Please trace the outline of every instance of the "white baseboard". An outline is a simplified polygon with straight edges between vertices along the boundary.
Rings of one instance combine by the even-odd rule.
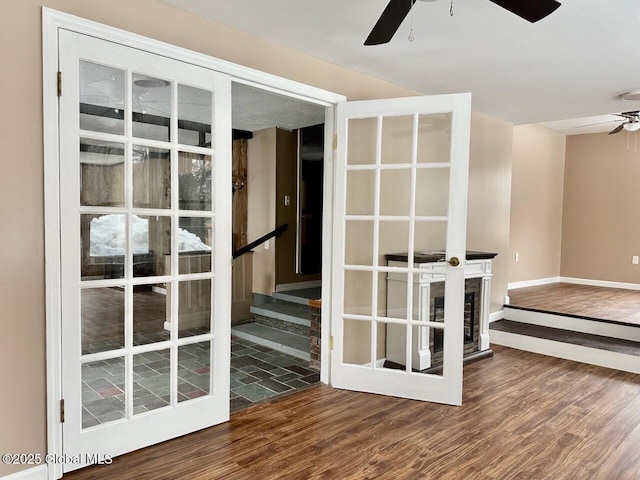
[[[587,279],[568,277],[559,277],[559,281],[564,283],[568,283],[584,285],[604,287],[611,288],[616,288],[632,290],[640,290],[640,284],[634,283],[617,282],[611,281],[599,280]]]
[[[322,286],[322,280],[315,280],[313,281],[308,281],[293,283],[282,284],[276,285],[276,292],[282,292],[309,288],[320,287]]]
[[[5,476],[0,477],[0,480],[47,480],[47,465],[39,465],[34,467],[30,468]]]
[[[595,286],[611,288],[616,288],[632,290],[640,290],[640,283],[632,283],[609,281],[603,280],[587,279],[571,277],[551,277],[547,278],[508,283],[508,290],[516,289],[535,286],[544,285],[555,283],[569,283],[583,285]]]
[[[561,282],[560,277],[550,277],[548,278],[544,278],[531,280],[523,281],[508,283],[508,290],[523,288],[544,285]]]
[[[493,312],[489,314],[489,323],[491,323],[505,318],[504,310],[498,310],[500,311]]]
[[[640,373],[640,362],[636,361],[639,357],[610,351],[533,337],[495,330],[490,330],[491,343],[530,352],[613,369],[634,373]]]

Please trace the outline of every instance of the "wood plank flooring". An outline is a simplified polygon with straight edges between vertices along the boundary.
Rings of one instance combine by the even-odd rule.
[[[437,479],[441,480],[476,479],[573,479],[605,480],[640,479],[640,376],[496,346],[494,357],[465,367],[464,403],[461,408],[334,389],[325,385],[314,387],[273,402],[259,405],[233,415],[230,422],[117,458],[112,465],[91,467],[65,476],[68,480],[185,479],[193,480],[226,479]]]
[[[521,308],[549,313],[555,313],[635,325],[640,325],[640,291],[563,283],[545,285],[509,290],[510,302],[509,307]]]

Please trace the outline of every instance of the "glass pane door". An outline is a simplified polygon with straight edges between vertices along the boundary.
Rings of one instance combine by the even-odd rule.
[[[468,94],[348,103],[338,106],[337,116],[338,146],[337,156],[336,241],[334,272],[333,334],[336,341],[332,359],[332,383],[336,387],[453,404],[461,404],[464,291],[464,269],[470,101]]]
[[[92,462],[89,453],[116,455],[228,420],[230,292],[230,169],[230,80],[221,74],[97,39],[63,31],[60,35],[60,63],[65,84],[61,104],[61,205],[63,309],[63,365],[65,409],[64,448],[66,456],[80,455],[81,462],[65,466],[65,472]]]

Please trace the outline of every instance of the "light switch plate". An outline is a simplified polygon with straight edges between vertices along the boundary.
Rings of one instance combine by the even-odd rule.
[[[637,265],[640,263],[639,260],[639,256],[633,256],[632,259],[632,264]]]

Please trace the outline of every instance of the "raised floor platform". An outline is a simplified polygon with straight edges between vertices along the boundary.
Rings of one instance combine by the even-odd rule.
[[[640,326],[640,291],[632,290],[565,283],[555,283],[546,285],[509,290],[510,303],[504,307],[545,313],[549,313],[620,324]]]
[[[492,323],[490,327],[491,343],[543,354],[640,374],[640,291],[562,283],[509,290],[510,304],[504,306],[504,320]]]

